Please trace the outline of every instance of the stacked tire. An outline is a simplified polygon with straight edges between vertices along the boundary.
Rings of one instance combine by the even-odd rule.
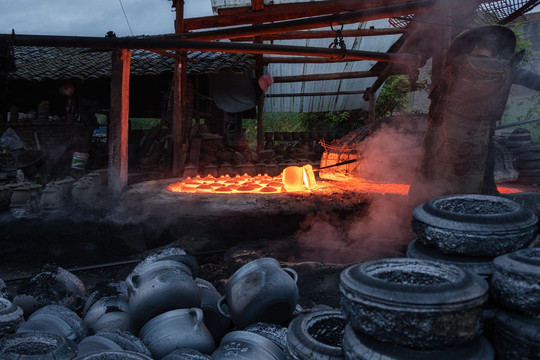
[[[525,248],[536,238],[537,233],[538,217],[532,212],[520,204],[509,199],[493,196],[470,194],[459,194],[436,198],[415,208],[412,213],[412,230],[416,239],[408,245],[407,254],[409,258],[433,260],[455,265],[481,276],[487,280],[491,277],[494,271],[493,259],[497,256]]]
[[[532,143],[530,133],[527,129],[519,128],[513,131],[508,136],[506,140],[506,147],[511,151],[514,156],[517,169],[519,173],[517,181],[521,183],[535,185],[540,184],[540,145]]]
[[[427,260],[401,258],[397,259],[379,259],[351,266],[343,271],[340,276],[341,306],[347,322],[343,339],[344,358],[351,360],[374,359],[493,359],[493,349],[487,340],[481,336],[481,315],[484,303],[488,300],[488,286],[486,281],[477,275],[453,265]]]
[[[518,359],[531,360],[540,358],[540,284],[539,280],[540,268],[540,248],[528,248],[500,256],[494,259],[495,268],[490,287],[490,292],[493,299],[499,306],[496,310],[493,325],[488,333],[496,352],[497,359],[503,360]]]

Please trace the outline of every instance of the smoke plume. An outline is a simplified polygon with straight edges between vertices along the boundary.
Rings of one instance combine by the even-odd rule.
[[[324,212],[306,217],[296,237],[304,260],[332,263],[353,263],[378,258],[404,256],[407,244],[412,240],[412,232],[410,228],[410,221],[412,209],[407,195],[370,193],[358,196],[358,202],[367,201],[367,211],[345,217]],[[408,127],[384,124],[367,139],[362,142],[358,149],[362,159],[356,170],[357,180],[389,184],[394,183],[409,184],[414,178],[415,171],[421,155],[421,142],[426,118],[421,121],[407,122]]]

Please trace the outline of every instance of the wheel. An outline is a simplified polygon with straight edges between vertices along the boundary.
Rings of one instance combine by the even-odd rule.
[[[291,321],[288,328],[287,341],[288,350],[291,357],[296,360],[331,360],[344,359],[342,344],[342,339],[345,326],[345,318],[341,311],[331,310],[329,311],[319,311],[308,314],[301,315]]]
[[[492,330],[492,335],[491,342],[494,347],[497,360],[511,360],[518,359],[527,360],[538,359],[540,352],[540,318],[525,316],[512,312],[500,309],[496,312],[495,319],[495,326]]]
[[[413,240],[407,247],[407,257],[415,259],[421,259],[439,261],[448,264],[455,265],[465,270],[471,271],[487,280],[490,279],[494,271],[493,257],[473,257],[458,255],[447,255],[435,249],[428,247],[417,240]]]
[[[0,338],[16,332],[20,325],[24,322],[23,311],[20,307],[12,303],[8,300],[4,298],[0,298]]]
[[[453,265],[427,260],[401,258],[375,260],[351,266],[341,273],[339,287],[342,294],[341,307],[348,321],[355,330],[374,337],[384,342],[417,349],[428,349],[450,347],[471,341],[480,333],[480,320],[482,307],[488,298],[488,283],[480,277]]]
[[[412,214],[412,230],[418,240],[427,246],[435,248],[445,254],[492,257],[524,248],[532,242],[536,236],[538,217],[521,205],[509,199],[493,196],[465,194],[467,195],[452,195],[436,198],[415,208]]]
[[[26,332],[13,334],[0,340],[0,358],[4,360],[72,360],[77,354],[77,346],[74,342],[56,334],[41,332]]]
[[[346,325],[343,341],[343,346],[346,360],[431,360],[435,359],[440,360],[455,360],[459,359],[476,360],[494,360],[494,351],[488,340],[482,336],[477,337],[470,342],[446,349],[438,350],[417,350],[381,342],[372,337],[354,331],[353,327]]]
[[[528,248],[500,256],[494,259],[495,270],[490,285],[490,291],[493,299],[507,308],[516,311],[534,316],[540,315],[540,287],[538,279],[540,272],[540,248]]]

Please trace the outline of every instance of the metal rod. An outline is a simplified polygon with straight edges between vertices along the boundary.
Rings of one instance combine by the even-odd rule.
[[[540,118],[536,119],[534,119],[518,122],[507,124],[502,125],[495,127],[495,130],[507,128],[518,126],[529,123],[540,121]]]
[[[272,94],[268,94],[264,97],[268,98],[289,97],[314,96],[323,96],[346,95],[352,95],[363,94],[367,91],[363,90],[360,90],[356,91],[346,91],[330,92],[326,92],[298,93],[290,93]]]
[[[371,71],[356,71],[358,72],[341,73],[319,74],[302,75],[294,76],[283,76],[274,78],[274,83],[298,82],[313,81],[331,80],[350,79],[358,78],[375,77],[379,75],[375,72]]]
[[[148,38],[123,38],[101,37],[61,36],[37,35],[17,35],[5,34],[0,36],[12,37],[14,46],[70,47],[75,48],[128,49],[146,49],[150,50],[159,49],[164,50],[220,52],[237,53],[266,54],[313,56],[332,58],[338,58],[342,55],[341,50],[337,49],[283,45],[238,43],[226,42],[214,42],[187,40]],[[347,50],[343,59],[358,60],[372,60],[384,62],[393,62],[407,64],[416,64],[419,56],[411,54],[401,54],[354,50]]]

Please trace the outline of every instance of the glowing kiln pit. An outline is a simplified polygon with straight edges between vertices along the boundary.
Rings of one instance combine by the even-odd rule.
[[[287,167],[280,176],[273,177],[266,175],[250,176],[246,174],[232,177],[228,175],[224,175],[217,178],[210,175],[203,177],[197,176],[193,178],[189,177],[180,182],[169,185],[167,189],[173,192],[198,193],[220,193],[224,194],[241,193],[261,193],[265,194],[272,193],[299,192],[308,192],[318,187],[315,178],[311,165],[306,165],[302,167],[295,166]]]

